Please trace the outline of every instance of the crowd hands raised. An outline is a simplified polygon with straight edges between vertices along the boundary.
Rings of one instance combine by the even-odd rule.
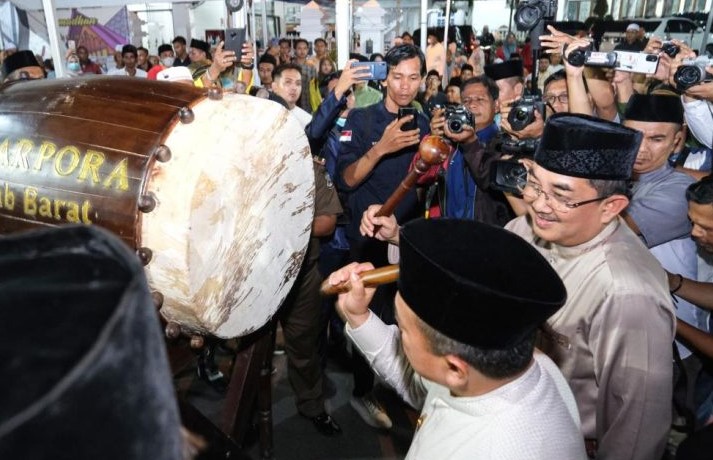
[[[321,241],[319,271],[330,285],[350,281],[353,289],[335,302],[347,329],[309,320],[333,345],[353,341],[354,392],[350,403],[368,425],[388,430],[393,423],[372,392],[374,381],[369,366],[422,414],[423,427],[417,431],[409,458],[674,458],[667,438],[672,427],[690,435],[677,451],[680,459],[699,451],[698,442],[710,435],[713,418],[713,377],[709,372],[713,351],[708,318],[713,305],[713,180],[709,179],[713,142],[713,82],[705,81],[682,89],[674,77],[682,64],[696,54],[685,43],[673,41],[680,51],[672,57],[662,51],[662,39],[651,36],[644,51],[660,56],[656,73],[644,75],[571,64],[573,52],[591,47],[589,38],[566,34],[549,26],[538,61],[521,59],[528,51],[506,41],[495,53],[483,52],[477,38],[465,56],[446,46],[445,76],[413,45],[408,34],[383,57],[389,69],[385,81],[369,81],[365,69],[351,65],[365,59],[355,55],[340,72],[320,72],[326,51],[314,41],[315,56],[308,56],[302,39],[293,51],[290,39],[270,44],[255,66],[253,48],[247,44],[240,57],[218,45],[212,54],[199,42],[188,51],[174,42],[172,67],[195,66],[186,81],[202,87],[223,85],[225,73],[244,83],[247,92],[282,102],[303,124],[315,159],[315,174],[330,178],[316,194],[337,195],[341,206],[317,210],[312,232]],[[392,216],[376,216],[418,160],[420,142],[429,135],[446,137],[451,148],[445,161],[422,174],[415,188],[406,191]],[[398,262],[402,276],[399,287],[364,288],[358,275],[388,263]],[[479,399],[492,393],[521,401],[518,411],[488,429],[492,414],[484,413]],[[532,87],[526,78],[537,64],[541,104],[531,105],[529,123],[514,127],[511,116]],[[322,394],[308,411],[300,409],[326,435],[342,431],[324,411]],[[501,187],[494,173],[506,159],[523,166],[511,187]],[[466,401],[473,412],[461,420],[443,410]],[[19,61],[4,77],[35,74]],[[527,414],[545,417],[532,423],[546,426],[543,433],[534,435]],[[122,67],[127,75],[138,73],[130,55]],[[444,286],[430,287],[420,273],[441,280]],[[446,441],[448,431],[464,433],[465,439]],[[314,79],[319,97],[304,97]],[[523,304],[539,312],[523,320]],[[321,308],[327,317],[335,306],[327,301]],[[436,428],[428,420],[446,412]],[[399,116],[404,108],[416,108],[415,113]],[[257,86],[251,69],[257,69],[261,86]],[[513,382],[528,382],[522,393]],[[429,39],[429,47],[444,46]]]

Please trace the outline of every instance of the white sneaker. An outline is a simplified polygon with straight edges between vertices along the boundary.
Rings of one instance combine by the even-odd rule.
[[[392,422],[383,407],[374,399],[372,395],[367,395],[363,397],[350,397],[350,404],[366,423],[372,427],[379,428],[390,429],[392,426]]]

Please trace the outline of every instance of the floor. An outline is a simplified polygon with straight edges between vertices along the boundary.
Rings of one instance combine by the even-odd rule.
[[[413,430],[418,413],[404,405],[393,392],[380,385],[376,388],[375,393],[386,409],[393,421],[393,427],[389,430],[378,430],[367,425],[352,408],[349,403],[352,386],[352,376],[346,366],[339,363],[347,360],[334,358],[327,361],[326,378],[327,410],[342,428],[341,436],[327,437],[319,433],[310,421],[297,413],[292,392],[287,379],[286,354],[274,354],[273,359],[272,391],[274,459],[305,460],[331,460],[335,459],[366,460],[395,460],[404,458],[413,435]],[[191,379],[187,395],[192,404],[211,420],[218,420],[224,395],[190,374],[182,377]],[[261,459],[256,432],[246,434],[245,449],[249,457],[256,460]]]

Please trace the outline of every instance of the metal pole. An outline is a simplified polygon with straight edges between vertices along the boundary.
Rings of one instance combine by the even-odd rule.
[[[447,50],[448,46],[448,37],[450,17],[450,12],[451,0],[446,0],[445,25],[444,23],[444,34],[443,43],[446,50]],[[445,75],[441,77],[445,78]]]
[[[427,44],[427,22],[428,4],[428,0],[421,0],[421,17],[420,40],[421,48],[425,55]]]
[[[42,0],[44,10],[50,45],[50,49],[53,59],[55,70],[55,74],[57,78],[61,78],[65,76],[65,65],[63,52],[60,47],[59,34],[57,25],[55,4],[54,0]]]
[[[266,51],[268,48],[268,43],[267,10],[267,0],[262,0],[262,14],[263,36],[263,44]]]
[[[706,47],[708,43],[710,30],[713,23],[713,7],[708,13],[707,23],[703,35],[703,39],[701,43],[701,47],[699,51],[699,56],[704,56],[706,51]]]
[[[336,0],[335,9],[335,28],[337,44],[337,61],[338,68],[344,68],[349,58],[351,37],[352,31],[350,22],[351,12],[351,0]]]

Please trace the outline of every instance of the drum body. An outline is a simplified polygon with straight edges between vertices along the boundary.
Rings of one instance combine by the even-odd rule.
[[[0,232],[13,232],[38,226],[77,223],[104,226],[137,250],[145,265],[149,284],[162,297],[161,315],[187,330],[225,338],[245,335],[265,324],[272,317],[289,291],[301,267],[313,220],[314,182],[311,155],[303,129],[284,108],[273,102],[248,96],[225,94],[221,100],[209,100],[203,91],[182,84],[136,80],[126,77],[96,77],[88,79],[22,82],[4,86],[0,92]]]

